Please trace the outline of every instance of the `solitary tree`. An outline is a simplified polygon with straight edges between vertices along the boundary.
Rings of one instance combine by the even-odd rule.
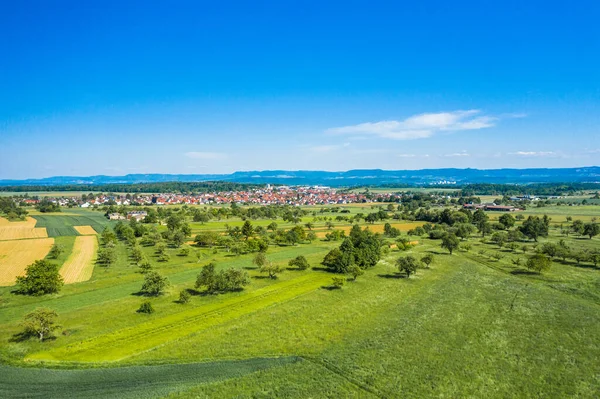
[[[430,264],[432,264],[434,260],[434,258],[433,254],[426,254],[421,258],[421,262],[425,264],[428,269],[430,266]]]
[[[353,265],[349,268],[348,272],[352,277],[354,282],[355,280],[356,282],[357,277],[362,275],[364,274],[364,270],[357,265]]]
[[[267,261],[260,269],[261,274],[262,273],[267,273],[270,278],[272,279],[276,279],[278,274],[284,271],[283,267],[277,264],[275,264],[269,261]]]
[[[405,257],[401,257],[397,259],[396,263],[400,272],[404,272],[409,278],[411,274],[417,273],[418,265],[418,261],[411,254]]]
[[[596,223],[588,223],[584,225],[583,234],[589,236],[590,239],[600,234],[600,225]]]
[[[336,276],[332,278],[332,284],[333,288],[340,289],[342,288],[346,281],[346,278],[342,276]]]
[[[57,313],[53,310],[45,308],[39,308],[34,311],[26,315],[22,324],[24,328],[24,335],[29,336],[37,336],[40,341],[43,341],[51,336],[52,332],[60,328],[56,323]]]
[[[452,254],[454,250],[458,248],[460,244],[459,239],[453,234],[447,234],[442,238],[442,242],[441,247],[446,249],[448,250],[450,254]]]
[[[144,300],[146,301],[143,301],[137,311],[138,313],[142,313],[149,314],[154,313],[155,310],[154,309],[150,301],[148,300]]]
[[[258,252],[252,261],[252,263],[258,267],[259,268],[263,267],[267,262],[268,260],[264,252]]]
[[[300,255],[295,258],[290,260],[288,263],[289,266],[298,268],[300,270],[306,270],[309,266],[309,264],[307,260],[303,255]]]
[[[538,274],[545,270],[549,269],[552,263],[551,259],[543,254],[539,253],[532,256],[527,260],[526,267],[530,270],[536,271]]]
[[[151,296],[157,296],[162,294],[164,290],[168,285],[168,278],[161,276],[157,271],[151,271],[145,274],[144,282],[141,289],[141,293]]]
[[[16,281],[19,286],[18,291],[23,294],[30,295],[41,295],[55,293],[59,292],[63,284],[63,278],[59,275],[59,266],[47,260],[37,260],[26,268],[25,276],[18,276]]]
[[[64,248],[62,245],[58,244],[54,244],[49,253],[48,256],[52,258],[52,259],[56,259],[64,252]]]
[[[180,291],[179,299],[179,303],[182,304],[186,304],[190,301],[191,297],[190,293],[186,290],[181,290],[183,291]]]

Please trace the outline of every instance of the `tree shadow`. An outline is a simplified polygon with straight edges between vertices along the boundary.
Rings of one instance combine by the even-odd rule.
[[[256,276],[252,276],[252,278],[259,280],[269,279],[273,279],[272,278],[268,276],[258,275]]]
[[[341,287],[332,285],[325,285],[320,287],[322,289],[330,291],[333,291],[341,289]]]
[[[321,271],[330,272],[331,270],[325,267],[318,266],[314,266],[313,268],[312,266],[312,270],[317,271]]]
[[[408,277],[404,274],[396,273],[393,274],[389,273],[387,274],[378,274],[377,276],[381,278],[392,279],[404,279]]]
[[[246,266],[241,269],[248,270],[257,270],[260,268],[258,267]]]
[[[510,274],[515,275],[524,275],[539,276],[542,274],[537,272],[523,269],[515,269],[510,272]]]

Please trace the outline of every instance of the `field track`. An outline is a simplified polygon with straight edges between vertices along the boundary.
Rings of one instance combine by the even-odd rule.
[[[45,352],[34,353],[25,359],[32,360],[43,360],[89,362],[116,361],[127,358],[192,334],[268,307],[294,298],[317,289],[331,282],[331,275],[310,273],[297,278],[280,283],[276,283],[267,287],[242,295],[229,298],[220,302],[194,308],[143,323],[133,327],[119,330],[99,337]]]
[[[98,245],[96,236],[76,236],[72,252],[61,268],[60,273],[64,280],[65,284],[69,284],[81,282],[89,280],[92,276],[94,265],[94,260]]]
[[[12,222],[4,218],[0,218],[0,241],[20,239],[39,238],[44,238],[48,237],[47,232],[45,228],[35,228],[36,223],[37,221],[31,217],[27,217],[26,221],[18,221]]]
[[[81,235],[95,235],[98,233],[90,226],[74,226],[74,229]]]
[[[14,285],[16,281],[16,277],[23,275],[27,266],[31,264],[36,260],[43,259],[48,253],[54,243],[54,238],[41,238],[39,239],[5,241],[0,241],[0,286],[7,286]]]

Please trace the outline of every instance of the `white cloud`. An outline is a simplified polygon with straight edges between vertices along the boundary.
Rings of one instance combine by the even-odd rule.
[[[444,131],[474,130],[493,127],[500,118],[484,115],[478,110],[458,110],[458,111],[435,113],[426,113],[412,116],[401,121],[393,120],[363,123],[356,125],[332,128],[325,131],[330,134],[361,135],[367,134],[385,138],[399,140],[407,140],[427,138],[432,136],[436,133]]]
[[[416,154],[398,154],[398,157],[405,158],[411,158],[416,157]]]
[[[342,148],[349,147],[350,143],[347,142],[340,145],[322,145],[310,147],[310,150],[314,152],[321,153],[331,152]]]
[[[227,158],[227,155],[223,153],[215,152],[188,152],[184,154],[186,157],[194,159],[211,160],[219,160]]]
[[[551,151],[516,151],[518,152],[513,152],[509,153],[509,155],[513,155],[525,157],[540,157],[555,156],[559,155],[555,152]]]
[[[455,153],[447,154],[444,156],[449,157],[468,157],[471,155],[464,150],[463,151]]]

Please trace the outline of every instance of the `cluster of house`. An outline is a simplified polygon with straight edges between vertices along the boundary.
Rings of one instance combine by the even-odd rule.
[[[156,194],[112,195],[99,195],[96,199],[80,202],[79,206],[85,208],[112,204],[117,205],[168,205],[181,204],[198,205],[238,203],[243,204],[266,205],[311,205],[344,204],[364,202],[368,201],[367,197],[363,194],[348,192],[339,192],[334,189],[320,186],[302,187],[291,187],[285,186],[268,188],[243,191],[218,192],[194,194],[180,194],[170,193]],[[380,200],[384,201],[390,197],[389,193],[373,194],[371,200]]]
[[[131,212],[127,212],[126,216],[123,215],[119,213],[112,213],[108,214],[108,218],[111,220],[127,220],[134,219],[138,221],[142,220],[147,216],[147,212],[145,211],[129,211]]]
[[[473,210],[481,209],[486,211],[490,211],[509,212],[521,211],[522,209],[509,205],[496,205],[495,203],[491,203],[477,204],[469,203],[471,204],[464,204],[462,208]]]

